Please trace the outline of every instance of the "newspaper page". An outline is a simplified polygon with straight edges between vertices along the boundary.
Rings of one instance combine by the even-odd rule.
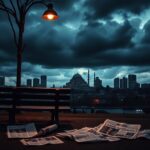
[[[80,129],[66,130],[65,132],[57,133],[57,136],[64,138],[67,138],[65,137],[72,139],[73,139],[73,135],[76,134],[80,134],[88,132],[90,129],[91,131],[91,128],[85,127]]]
[[[143,137],[147,139],[150,139],[150,129],[146,129],[148,130],[143,130],[138,133],[137,138]]]
[[[130,139],[135,139],[141,127],[141,125],[137,124],[132,124],[122,123],[115,121],[107,119],[99,129],[98,132],[103,134],[106,135],[113,137],[125,138]]]
[[[93,128],[85,127],[77,130],[77,129],[65,131],[65,132],[58,133],[57,136],[65,138],[66,137],[76,141],[77,142],[90,142],[105,141],[116,141],[120,140],[120,138],[114,137],[112,137],[98,133],[97,131],[101,126],[101,124]]]
[[[108,141],[112,142],[115,141],[119,141],[120,139],[121,138],[107,136],[107,135],[96,134],[88,132],[87,133],[75,134],[73,136],[76,142],[93,142],[104,141]]]
[[[37,135],[37,131],[34,123],[28,123],[30,124],[20,125],[15,125],[7,126],[7,134],[8,138],[29,138],[34,136]]]
[[[78,130],[76,129],[72,129],[74,130],[67,130],[64,132],[57,133],[57,136],[62,138],[66,138],[73,139],[72,134],[74,132]]]
[[[49,144],[60,144],[64,143],[64,142],[55,136],[48,136],[46,137],[36,138],[24,139],[20,140],[22,144],[27,145],[33,146],[37,146]]]

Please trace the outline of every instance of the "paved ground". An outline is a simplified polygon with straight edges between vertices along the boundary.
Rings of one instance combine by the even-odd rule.
[[[27,147],[23,146],[19,141],[20,140],[8,140],[6,135],[7,115],[6,113],[1,113],[0,116],[1,125],[0,136],[0,149],[3,150],[12,150],[10,149],[19,150],[35,150],[33,149],[40,150],[50,150],[48,149],[55,150],[99,150],[97,149],[106,150],[116,150],[114,149],[121,150],[134,150],[132,149],[140,150],[144,148],[144,150],[149,150],[150,148],[150,141],[145,139],[129,140],[124,140],[116,142],[109,142],[93,143],[79,144],[72,141],[65,141],[65,144],[61,145],[48,145],[40,147],[32,147],[34,146]],[[73,114],[61,113],[60,118],[61,123],[60,128],[61,129],[59,130],[85,127],[86,126],[93,127],[103,122],[107,118],[115,120],[130,123],[137,123],[142,125],[143,129],[150,129],[150,115],[128,115],[124,114],[120,115],[116,114],[110,115],[112,114]],[[44,127],[44,126],[49,124],[50,117],[50,113],[45,112],[43,113],[21,113],[17,115],[16,120],[17,118],[17,123],[22,124],[24,123],[35,122],[37,128]]]

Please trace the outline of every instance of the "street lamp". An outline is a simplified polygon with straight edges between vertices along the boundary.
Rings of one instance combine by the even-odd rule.
[[[53,5],[50,3],[47,4],[46,1],[48,2],[51,0],[23,0],[25,1],[17,0],[10,0],[6,2],[5,0],[0,0],[0,10],[6,12],[8,19],[9,22],[13,33],[15,46],[17,47],[17,74],[16,87],[20,87],[21,85],[21,81],[22,63],[22,55],[24,48],[24,28],[26,19],[26,15],[29,10],[33,5],[37,4],[41,4],[47,7],[47,10],[43,13],[42,18],[46,20],[54,20],[58,19],[58,15],[56,11],[53,9]],[[17,28],[15,27],[16,25],[17,27]]]
[[[42,18],[46,20],[54,20],[58,19],[58,15],[56,11],[53,9],[53,5],[51,3],[47,5],[48,9],[44,12]]]

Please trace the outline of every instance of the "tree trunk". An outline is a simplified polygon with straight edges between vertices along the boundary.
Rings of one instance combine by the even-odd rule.
[[[21,85],[21,81],[22,67],[22,60],[23,46],[23,32],[24,24],[21,23],[19,29],[18,45],[17,48],[17,76],[16,87],[20,87]]]

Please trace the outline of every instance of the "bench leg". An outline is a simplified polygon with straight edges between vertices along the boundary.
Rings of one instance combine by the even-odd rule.
[[[9,124],[15,124],[16,120],[15,119],[15,111],[11,110],[9,112]]]
[[[55,119],[54,109],[53,111],[52,109],[51,114],[51,122],[53,123]]]
[[[59,116],[58,111],[54,110],[52,110],[51,113],[51,122],[54,123],[59,124]]]

